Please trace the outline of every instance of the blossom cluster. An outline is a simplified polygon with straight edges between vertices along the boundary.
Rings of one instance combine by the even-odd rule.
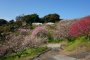
[[[41,33],[42,34],[43,33],[47,33],[46,29],[43,27],[37,27],[33,30],[32,35],[32,36],[36,36]]]
[[[88,16],[83,18],[82,18],[77,21],[73,24],[71,26],[69,31],[69,35],[74,36],[89,35],[90,33],[90,16]]]

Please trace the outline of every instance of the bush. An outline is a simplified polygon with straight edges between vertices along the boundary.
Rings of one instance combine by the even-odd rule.
[[[73,24],[71,26],[69,31],[69,35],[72,36],[76,37],[80,36],[84,36],[82,35],[86,36],[90,36],[90,16],[88,16],[83,18],[82,18],[77,21]]]
[[[75,20],[71,21],[61,21],[58,23],[57,24],[54,31],[53,32],[54,38],[57,39],[63,39],[68,37],[68,35],[69,27],[70,27],[72,23],[74,23]]]
[[[45,28],[43,27],[37,27],[33,30],[32,35],[32,36],[37,37],[35,36],[39,37],[37,36],[41,37],[45,37],[46,34],[47,36],[47,32]]]
[[[47,30],[43,27],[36,27],[33,31],[31,35],[31,39],[36,42],[37,42],[41,43],[39,44],[46,43],[48,39],[48,34]]]

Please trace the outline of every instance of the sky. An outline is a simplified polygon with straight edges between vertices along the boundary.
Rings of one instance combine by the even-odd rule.
[[[55,13],[59,14],[61,19],[72,19],[79,18],[90,15],[90,0],[0,0],[0,19],[4,19],[8,20],[15,19],[15,17],[23,14],[31,14],[36,13],[41,17],[42,17],[48,14]]]

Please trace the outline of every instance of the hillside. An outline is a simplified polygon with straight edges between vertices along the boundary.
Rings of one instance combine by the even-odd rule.
[[[13,32],[7,32],[9,33],[5,36],[5,40],[0,42],[0,56],[6,56],[10,54],[19,52],[24,50],[27,51],[29,51],[24,49],[31,48],[29,49],[33,48],[37,48],[40,47],[49,43],[60,43],[61,45],[60,51],[62,51],[59,53],[70,56],[77,58],[78,57],[74,57],[78,54],[79,56],[79,54],[84,52],[85,53],[87,52],[90,53],[90,49],[89,48],[90,44],[89,43],[90,41],[88,41],[89,37],[86,37],[86,35],[84,35],[85,37],[84,39],[82,34],[82,36],[74,37],[70,36],[68,32],[70,31],[70,26],[71,28],[73,24],[79,21],[78,19],[76,20],[62,20],[58,22],[51,24],[47,24],[45,23],[41,25],[33,25],[31,26],[27,25],[19,27]],[[80,47],[81,50],[80,51],[78,50],[80,49],[76,50],[78,48]],[[83,57],[86,57],[88,55],[89,57],[89,54],[87,54]],[[43,50],[39,52],[41,52],[44,50],[41,48],[39,48]],[[83,40],[87,40],[87,41],[83,41]],[[72,53],[68,53],[71,52],[72,49]],[[76,52],[77,52],[77,54],[75,54]],[[22,57],[21,55],[23,54],[19,55]],[[79,51],[80,52],[78,52],[76,51]],[[84,55],[84,54],[80,54],[83,55]]]

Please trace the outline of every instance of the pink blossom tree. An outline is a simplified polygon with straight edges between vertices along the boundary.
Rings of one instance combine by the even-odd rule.
[[[32,36],[39,36],[41,34],[46,34],[47,32],[45,28],[43,27],[36,27],[32,32]]]
[[[33,40],[36,42],[39,42],[40,44],[45,43],[47,43],[48,39],[48,32],[45,28],[43,25],[43,27],[39,26],[40,27],[37,27],[32,31],[31,38]]]
[[[72,36],[76,37],[81,36],[90,36],[90,16],[86,16],[88,17],[84,17],[80,19],[73,24],[71,26],[69,31],[69,35]]]

